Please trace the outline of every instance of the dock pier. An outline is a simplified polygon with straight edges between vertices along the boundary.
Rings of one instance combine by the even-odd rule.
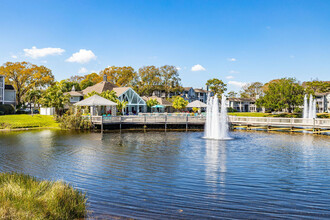
[[[228,116],[228,121],[231,129],[237,129],[255,130],[276,131],[299,132],[307,131],[316,134],[330,134],[330,119],[322,119],[318,118],[314,119],[292,118],[268,117],[252,117]],[[144,114],[142,115],[116,116],[93,116],[91,119],[93,125],[100,126],[102,132],[104,127],[115,128],[123,129],[123,126],[128,127],[132,127],[136,126],[145,128],[149,126],[163,127],[166,132],[171,127],[175,126],[184,127],[187,132],[190,127],[194,127],[203,128],[206,120],[205,116],[175,115],[176,114],[170,115],[165,114],[153,115]]]

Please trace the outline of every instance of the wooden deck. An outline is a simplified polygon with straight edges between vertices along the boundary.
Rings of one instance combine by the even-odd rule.
[[[291,118],[258,117],[248,117],[232,116],[228,116],[228,121],[232,128],[237,129],[250,129],[248,130],[257,129],[264,129],[269,131],[280,130],[285,130],[293,132],[298,131],[305,131],[303,130],[311,131],[314,133],[330,133],[330,119],[313,119]],[[153,115],[144,114],[137,116],[93,116],[91,120],[93,124],[97,125],[101,125],[101,129],[103,129],[103,125],[139,125],[164,125],[166,130],[166,125],[186,125],[186,130],[191,125],[197,125],[204,126],[206,119],[204,116],[176,115],[169,115],[165,114]]]

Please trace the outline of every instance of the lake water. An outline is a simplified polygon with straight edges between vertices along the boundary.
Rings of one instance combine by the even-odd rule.
[[[178,219],[237,218],[262,219],[267,218],[316,219],[330,219],[330,137],[298,134],[251,132],[232,132],[233,141],[213,141],[202,139],[203,132],[190,132],[104,133],[78,133],[65,131],[43,130],[19,132],[0,133],[0,172],[13,171],[23,172],[44,179],[63,180],[86,192],[93,217],[110,218],[115,216],[124,218],[128,217],[144,219],[163,219],[174,218]]]

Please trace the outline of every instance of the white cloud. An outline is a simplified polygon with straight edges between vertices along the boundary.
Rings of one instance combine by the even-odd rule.
[[[227,76],[226,79],[233,79],[235,77],[231,76]]]
[[[14,59],[17,59],[19,57],[15,55],[10,56]]]
[[[90,50],[80,49],[79,52],[72,54],[72,56],[65,61],[69,62],[86,63],[87,63],[93,59],[95,60],[96,58],[95,54]]]
[[[180,67],[176,67],[176,68],[179,72],[182,68]]]
[[[241,87],[247,84],[248,83],[236,81],[229,81],[228,84],[239,87]]]
[[[202,65],[198,64],[194,65],[191,69],[191,71],[205,71],[206,70]]]
[[[43,48],[39,49],[34,46],[33,45],[32,49],[23,49],[24,53],[25,51],[25,56],[30,57],[34,59],[41,58],[39,57],[44,57],[50,55],[61,55],[66,50],[59,48],[53,48],[47,47],[49,48]]]
[[[84,74],[88,72],[88,70],[84,67],[83,67],[79,69],[78,73],[80,74]]]
[[[236,74],[240,72],[234,70],[230,70],[229,73],[232,74]]]
[[[237,59],[235,58],[228,58],[228,61],[233,62],[237,61]]]

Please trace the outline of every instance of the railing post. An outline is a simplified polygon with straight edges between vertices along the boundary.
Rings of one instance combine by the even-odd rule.
[[[101,133],[103,133],[103,116],[101,116]]]
[[[186,131],[188,131],[188,115],[187,113],[186,120]]]
[[[122,116],[120,116],[120,121],[119,119],[120,123],[120,130],[121,132],[122,124]]]
[[[167,115],[165,115],[165,133],[167,129]]]

